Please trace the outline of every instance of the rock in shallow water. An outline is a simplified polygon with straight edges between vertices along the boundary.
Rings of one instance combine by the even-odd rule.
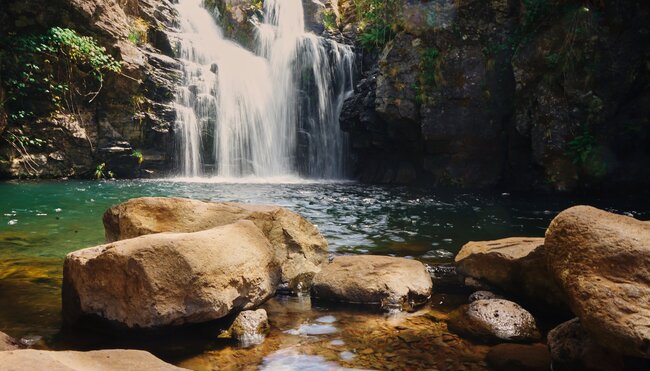
[[[540,334],[533,316],[527,311],[516,303],[501,299],[490,299],[486,300],[478,300],[460,308],[450,315],[449,329],[462,335],[489,342],[496,341],[532,342],[540,339]]]
[[[256,205],[233,203],[216,203],[180,198],[145,197],[133,199],[112,207],[105,212],[103,219],[107,242],[111,242],[161,232],[195,232],[233,223],[239,220],[251,220],[269,240],[274,249],[275,256],[282,269],[282,282],[291,283],[299,279],[308,282],[304,275],[312,275],[320,270],[320,265],[327,259],[328,245],[316,227],[299,215],[284,208],[276,206]]]
[[[133,328],[145,328],[203,322],[223,317],[232,312],[256,307],[273,295],[280,279],[280,270],[269,242],[256,226],[250,221],[240,221],[233,224],[193,233],[164,233],[149,235],[81,250],[68,254],[64,264],[63,303],[63,316],[68,323],[73,322],[83,315],[92,315]]]
[[[2,332],[0,332],[0,351],[14,350],[20,348],[19,343],[14,339],[8,335]]]
[[[67,371],[110,370],[168,371],[179,371],[183,369],[164,362],[147,352],[136,350],[102,350],[86,352],[64,351],[19,350],[0,352],[0,364],[3,369],[18,371],[45,370]]]
[[[311,295],[318,299],[356,304],[364,304],[377,305],[385,309],[411,309],[425,303],[431,297],[432,280],[424,265],[418,261],[407,259],[382,256],[365,255],[361,256],[338,256],[331,263],[324,266],[321,272],[316,275],[312,283]]]
[[[230,329],[231,336],[239,341],[243,346],[247,346],[261,343],[269,329],[267,313],[264,309],[259,309],[254,311],[250,310],[244,311],[239,314],[233,323]]]
[[[559,325],[548,333],[548,345],[553,362],[553,369],[558,371],[565,370],[592,370],[607,371],[620,370],[624,369],[624,361],[622,357],[607,350],[600,345],[584,331],[578,318],[576,318]]]
[[[551,223],[547,231],[545,243],[549,268],[566,293],[572,310],[579,317],[583,328],[605,347],[627,355],[650,358],[650,270],[650,223],[637,220],[633,218],[614,214],[586,206],[577,206],[563,211]]]
[[[491,241],[473,241],[465,244],[455,258],[458,272],[466,276],[473,278],[511,294],[519,296],[531,302],[544,305],[551,305],[564,311],[566,300],[557,284],[553,280],[547,268],[544,245],[544,238],[513,237]]]

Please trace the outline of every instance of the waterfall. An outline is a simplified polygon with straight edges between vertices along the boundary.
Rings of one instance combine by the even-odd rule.
[[[302,0],[264,0],[263,19],[256,24],[256,48],[252,52],[226,38],[210,13],[202,7],[202,0],[179,0],[176,6],[181,21],[178,36],[178,56],[184,68],[184,82],[178,88],[175,106],[177,113],[176,131],[178,136],[181,175],[188,177],[210,176],[227,177],[255,176],[259,177],[302,176],[313,178],[340,178],[344,176],[346,139],[339,127],[338,119],[344,99],[352,93],[353,87],[352,75],[354,55],[350,47],[306,32]]]

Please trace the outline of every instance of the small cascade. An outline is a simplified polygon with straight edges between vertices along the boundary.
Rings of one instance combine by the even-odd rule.
[[[178,36],[179,54],[184,70],[184,83],[178,89],[176,103],[181,175],[188,177],[210,176],[229,177],[255,176],[260,177],[297,176],[334,179],[344,177],[345,135],[340,131],[338,119],[344,99],[353,92],[352,77],[354,55],[350,47],[305,32],[302,0],[264,0],[264,19],[257,24],[257,49],[252,52],[226,38],[210,13],[202,7],[202,0],[180,0],[176,6],[181,22]]]

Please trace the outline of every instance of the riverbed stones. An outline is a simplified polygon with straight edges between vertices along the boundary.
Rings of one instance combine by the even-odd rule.
[[[559,325],[553,329],[548,334],[548,345],[553,362],[553,369],[558,371],[581,370],[588,370],[611,371],[624,369],[624,360],[622,356],[612,353],[596,342],[582,327],[579,319],[576,318]]]
[[[134,350],[101,350],[85,352],[71,351],[17,350],[0,352],[0,364],[3,369],[17,371],[46,370],[55,371],[83,371],[92,370],[99,371],[122,370],[157,371],[178,371],[187,369],[177,367],[162,361],[146,351]]]
[[[455,259],[458,272],[468,278],[472,278],[516,296],[521,297],[532,303],[564,308],[565,299],[559,287],[551,277],[547,267],[544,243],[544,238],[513,237],[491,241],[472,241],[464,245]]]
[[[545,243],[549,268],[567,295],[571,309],[579,317],[583,328],[605,347],[625,355],[650,358],[650,263],[650,223],[611,213],[588,206],[576,206],[561,212],[551,223],[547,231]]]
[[[0,332],[0,351],[5,351],[19,349],[20,347],[18,341],[17,341],[8,335],[2,332]]]
[[[73,322],[83,315],[96,316],[132,328],[153,328],[163,326],[205,322],[223,317],[233,312],[255,308],[273,295],[280,279],[280,268],[274,258],[273,247],[252,221],[239,221],[232,224],[198,232],[188,233],[161,233],[115,242],[70,253],[66,257],[64,265],[63,304],[63,315],[67,322]]]
[[[540,339],[540,334],[533,316],[527,311],[516,303],[501,299],[476,300],[475,301],[458,309],[450,315],[448,326],[450,330],[465,336],[488,342],[508,341],[513,342],[533,342]]]
[[[249,310],[240,312],[230,328],[230,333],[231,337],[237,340],[245,346],[260,343],[264,338],[270,327],[269,326],[267,312],[263,309],[256,310]]]
[[[391,309],[399,309],[410,310],[425,303],[431,297],[432,280],[424,265],[418,261],[402,258],[368,255],[360,256],[336,256],[331,263],[325,265],[321,271],[314,278],[311,289],[312,296],[322,300],[357,304],[376,305],[386,310]]]
[[[320,270],[320,266],[327,258],[328,244],[315,226],[299,215],[283,207],[234,203],[218,203],[179,198],[146,197],[136,198],[112,207],[106,211],[103,217],[107,242],[111,242],[161,232],[195,232],[229,224],[241,220],[250,220],[260,229],[273,246],[276,259],[282,269],[282,282],[287,283],[294,281],[299,276],[312,275]]]

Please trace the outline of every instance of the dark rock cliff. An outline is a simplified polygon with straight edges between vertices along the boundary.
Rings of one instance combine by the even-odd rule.
[[[168,169],[173,149],[172,125],[175,119],[173,104],[175,81],[180,77],[179,64],[173,57],[173,49],[166,32],[175,25],[175,13],[169,0],[56,0],[48,1],[26,0],[5,0],[0,8],[0,30],[3,37],[42,34],[53,27],[68,28],[83,36],[90,36],[122,65],[121,73],[107,73],[99,93],[92,101],[86,97],[76,102],[68,102],[60,109],[40,111],[28,120],[7,123],[4,106],[0,113],[0,178],[32,178],[89,177],[93,175],[97,166],[104,163],[103,171],[114,173],[116,177],[130,177],[143,176]],[[74,84],[84,72],[72,68],[69,81]],[[2,63],[12,63],[15,56],[5,49]],[[5,83],[12,77],[3,75],[0,82]],[[0,97],[6,94],[6,89],[0,87]],[[3,106],[7,99],[1,99]]]
[[[355,159],[356,176],[363,181],[389,183],[419,183],[436,186],[471,187],[496,187],[559,191],[583,189],[608,189],[641,188],[650,184],[650,106],[647,101],[650,91],[650,6],[644,1],[581,1],[527,0],[455,1],[406,1],[394,17],[395,37],[377,55],[377,63],[367,63],[372,51],[364,51],[363,74],[355,95],[345,103],[340,125],[351,134]],[[353,1],[337,1],[340,10],[339,29],[355,32],[358,20]]]

